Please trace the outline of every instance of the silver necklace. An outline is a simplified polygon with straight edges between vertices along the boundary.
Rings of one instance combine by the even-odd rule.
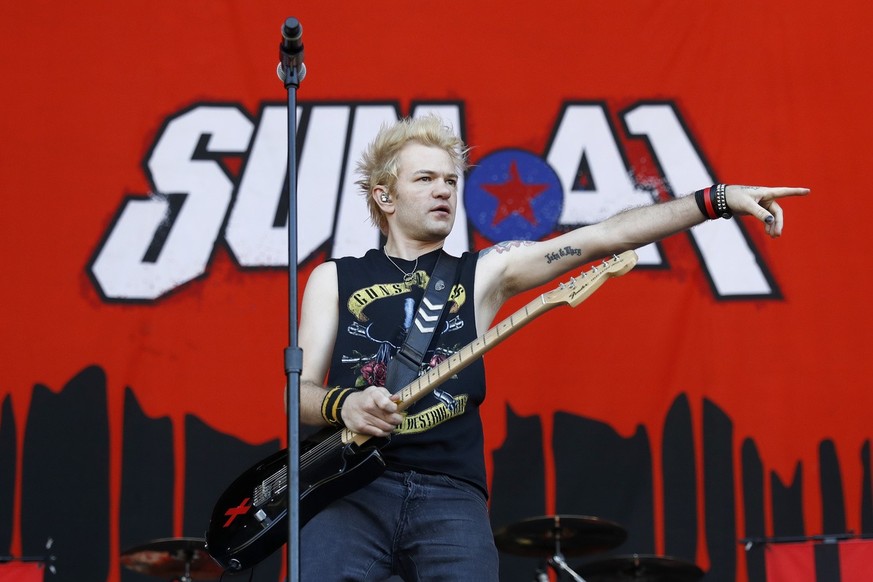
[[[403,279],[404,283],[410,283],[414,280],[414,275],[416,271],[418,263],[418,257],[416,258],[415,263],[411,271],[408,273],[398,266],[396,262],[389,256],[385,247],[383,247],[383,252],[388,259],[403,275]]]

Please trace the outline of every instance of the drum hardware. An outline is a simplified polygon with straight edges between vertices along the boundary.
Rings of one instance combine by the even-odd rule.
[[[552,568],[559,576],[562,572],[568,574],[577,582],[586,581],[566,563],[565,556],[574,557],[600,552],[615,548],[625,541],[627,534],[626,530],[616,523],[594,517],[570,515],[551,515],[526,519],[497,530],[494,535],[498,550],[517,555],[544,558],[547,566]],[[537,570],[535,579],[539,582],[548,579],[545,566]]]
[[[164,538],[155,540],[130,548],[122,553],[120,561],[123,566],[139,573],[162,578],[175,582],[191,582],[195,580],[218,580],[221,576],[224,570],[207,554],[205,540],[201,538]]]
[[[693,563],[669,556],[647,555],[634,554],[604,558],[577,567],[587,582],[696,582],[704,576],[704,571]]]
[[[53,538],[49,537],[46,542],[45,546],[46,554],[35,556],[24,556],[0,555],[0,565],[10,562],[33,563],[37,563],[45,567],[53,574],[57,574],[57,569],[55,565],[56,557],[51,551],[54,542]]]

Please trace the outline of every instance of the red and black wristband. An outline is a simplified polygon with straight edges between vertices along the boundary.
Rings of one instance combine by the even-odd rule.
[[[720,218],[728,219],[732,217],[732,213],[727,203],[726,196],[726,184],[717,184],[695,192],[694,197],[699,209],[705,218],[712,220]]]

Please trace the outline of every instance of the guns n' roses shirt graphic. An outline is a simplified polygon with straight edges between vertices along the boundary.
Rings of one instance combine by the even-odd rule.
[[[416,261],[388,258],[381,249],[373,249],[361,258],[344,258],[336,260],[339,289],[339,320],[335,350],[328,379],[328,386],[356,387],[362,389],[373,385],[384,386],[387,374],[387,365],[406,338],[440,251],[435,251],[422,256]],[[483,441],[479,407],[485,396],[484,366],[481,360],[476,360],[410,408],[404,421],[383,450],[389,469],[442,473],[473,483],[485,491],[486,487],[482,449]],[[422,372],[435,366],[476,338],[473,287],[478,253],[464,253],[459,260],[459,274],[421,367]]]

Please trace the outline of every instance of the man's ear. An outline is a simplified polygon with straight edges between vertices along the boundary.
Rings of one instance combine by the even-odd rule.
[[[383,212],[388,212],[393,211],[393,202],[392,197],[386,186],[378,185],[373,188],[371,195],[375,201],[377,205],[381,208]]]

